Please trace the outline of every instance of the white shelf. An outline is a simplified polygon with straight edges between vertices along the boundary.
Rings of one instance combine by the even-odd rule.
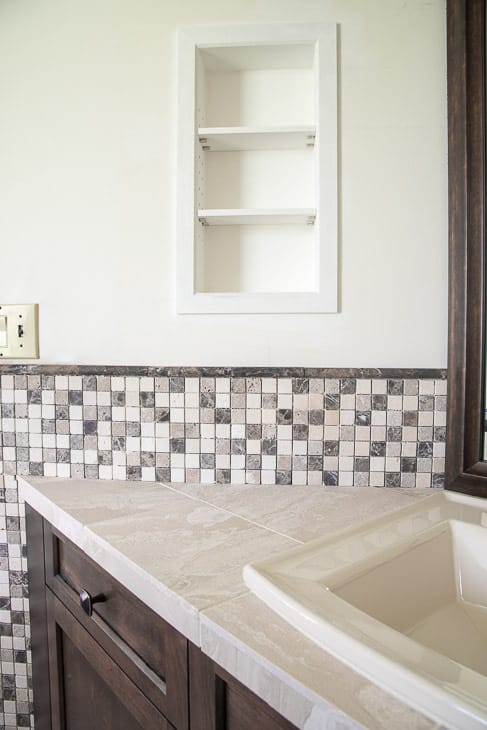
[[[204,151],[237,151],[260,150],[293,149],[303,149],[314,146],[316,133],[316,126],[308,125],[309,126],[269,127],[199,127],[198,132],[198,139]]]
[[[301,208],[299,209],[200,209],[198,212],[198,219],[201,224],[210,226],[217,225],[269,225],[292,224],[314,224],[316,216],[316,208]]]

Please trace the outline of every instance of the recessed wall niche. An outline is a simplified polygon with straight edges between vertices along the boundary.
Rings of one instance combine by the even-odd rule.
[[[180,313],[336,312],[337,206],[337,146],[336,26],[330,23],[255,26],[202,26],[182,29],[179,36],[178,201],[177,247],[178,257],[177,307]]]

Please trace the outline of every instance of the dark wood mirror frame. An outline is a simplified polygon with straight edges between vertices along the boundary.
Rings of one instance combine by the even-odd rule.
[[[447,13],[449,204],[449,320],[447,440],[445,488],[487,498],[487,461],[483,460],[484,439],[485,367],[485,217],[486,213],[485,168],[485,24],[486,0],[447,0]]]

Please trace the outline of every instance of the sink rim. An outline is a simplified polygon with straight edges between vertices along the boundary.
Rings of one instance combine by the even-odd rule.
[[[479,526],[486,530],[487,504],[486,500],[441,492],[392,513],[293,548],[269,559],[244,566],[243,576],[247,586],[273,610],[315,643],[372,681],[422,712],[449,727],[470,730],[487,726],[487,676],[429,648],[354,606],[332,591],[337,579],[348,573],[364,573],[364,566],[378,564],[381,559],[390,560],[392,554],[401,554],[411,546],[431,540],[434,533],[448,528],[447,522],[454,520]],[[328,558],[328,565],[320,572],[314,565],[316,575],[312,578],[303,567],[306,560],[311,563],[314,556]],[[354,551],[363,551],[358,559],[353,557]]]

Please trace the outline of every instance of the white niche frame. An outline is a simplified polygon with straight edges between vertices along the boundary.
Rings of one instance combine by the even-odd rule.
[[[337,311],[337,29],[336,23],[192,26],[181,28],[178,35],[177,208],[176,224],[177,276],[176,308],[178,313],[316,313]],[[313,123],[293,125],[201,125],[197,105],[204,83],[202,58],[213,54],[246,53],[250,59],[254,55],[288,53],[295,59],[303,48],[311,49],[313,56],[312,68]],[[313,242],[305,268],[309,273],[311,283],[271,291],[207,290],[201,283],[202,262],[206,254],[204,237],[207,226],[246,226],[246,234],[254,225],[265,231],[264,225],[282,225],[288,239],[305,226],[313,230]],[[201,181],[201,160],[213,150],[230,149],[234,151],[292,149],[298,146],[303,136],[313,148],[312,179],[314,198],[310,206],[206,208],[198,198],[205,181]],[[300,256],[298,244],[295,255]]]

